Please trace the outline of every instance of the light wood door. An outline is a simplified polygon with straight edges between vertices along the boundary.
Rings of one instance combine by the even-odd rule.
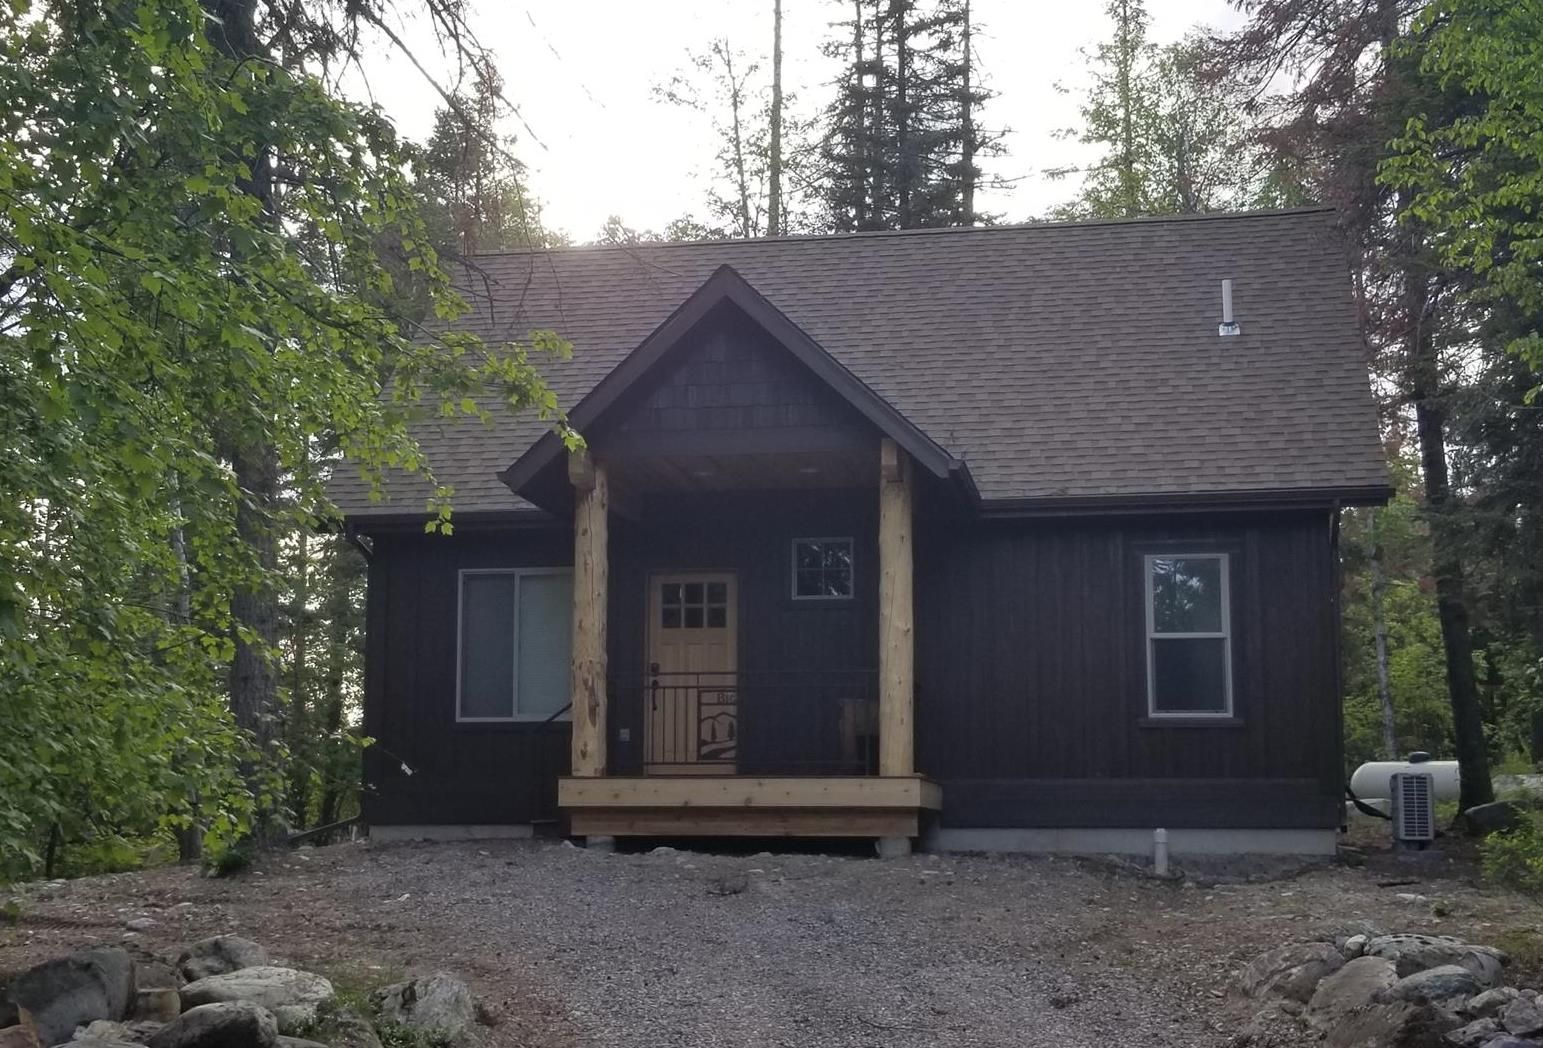
[[[738,737],[737,644],[737,586],[733,574],[669,574],[651,576],[649,598],[649,663],[645,680],[645,771],[655,774],[733,774],[737,767]]]

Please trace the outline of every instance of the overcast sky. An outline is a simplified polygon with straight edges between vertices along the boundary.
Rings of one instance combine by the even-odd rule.
[[[593,238],[611,213],[635,227],[659,229],[682,214],[700,213],[715,145],[705,118],[655,100],[654,89],[686,66],[687,50],[702,50],[714,37],[725,36],[748,54],[770,54],[772,0],[471,0],[473,26],[496,52],[508,97],[519,105],[527,130],[511,117],[505,130],[520,136],[517,151],[530,168],[530,184],[543,205],[547,225],[585,241]],[[1075,191],[1075,182],[1047,180],[1044,170],[1076,163],[1081,155],[1076,144],[1055,138],[1055,132],[1074,123],[1085,66],[1081,53],[1109,33],[1101,0],[973,0],[979,64],[996,97],[982,114],[985,124],[1006,128],[1005,155],[990,162],[989,173],[1016,181],[1013,190],[990,193],[983,206],[1013,221],[1041,215]],[[833,0],[784,0],[784,82],[811,111],[829,98],[834,69],[818,50],[846,6]],[[426,136],[439,98],[404,58],[383,50],[365,66],[370,94],[393,117],[402,133],[418,140]],[[1147,0],[1155,42],[1175,41],[1196,25],[1230,29],[1242,21],[1226,0]],[[420,58],[448,81],[454,78],[425,26],[409,22],[404,34]]]

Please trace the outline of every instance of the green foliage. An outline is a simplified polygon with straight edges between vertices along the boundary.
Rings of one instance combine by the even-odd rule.
[[[824,52],[844,66],[835,98],[826,109],[820,162],[825,171],[820,190],[829,227],[839,231],[893,229],[979,224],[989,218],[974,207],[974,189],[982,183],[978,159],[1000,151],[1000,135],[983,129],[979,111],[993,95],[983,89],[969,41],[971,12],[967,0],[855,0],[850,20],[838,24]]]
[[[1514,830],[1492,834],[1480,843],[1480,852],[1483,870],[1488,878],[1518,890],[1543,897],[1543,813],[1531,813],[1528,820]]]
[[[272,584],[262,559],[238,538],[237,508],[269,516],[271,527],[312,527],[329,516],[322,484],[344,455],[376,485],[390,472],[418,473],[433,527],[449,530],[451,491],[438,485],[407,424],[422,416],[528,408],[561,425],[555,397],[540,381],[535,362],[568,347],[550,331],[521,342],[490,346],[467,334],[433,334],[395,306],[395,272],[421,281],[434,325],[450,323],[461,308],[433,249],[407,174],[409,156],[380,112],[339,102],[316,77],[271,62],[231,62],[204,35],[212,24],[197,0],[156,0],[134,5],[13,0],[0,16],[0,266],[0,427],[8,436],[0,468],[0,832],[0,875],[25,875],[84,841],[165,834],[196,824],[219,843],[242,835],[255,807],[277,807],[275,797],[252,797],[238,768],[268,762],[235,727],[222,695],[236,639],[259,639],[231,619],[230,594]],[[273,448],[290,496],[282,506],[264,505],[237,485],[231,455],[252,446]]]
[[[1466,93],[1469,104],[1440,113],[1422,113],[1411,118],[1380,174],[1386,183],[1414,192],[1408,214],[1430,231],[1446,262],[1475,276],[1474,296],[1480,301],[1509,303],[1532,315],[1543,311],[1543,77],[1543,5],[1509,0],[1438,0],[1426,6],[1404,51],[1418,59],[1420,71],[1446,90]],[[1543,366],[1543,340],[1535,323],[1515,336],[1511,345],[1535,367]]]
[[[207,852],[204,858],[203,866],[205,874],[210,877],[219,878],[234,876],[246,872],[253,865],[255,856],[250,844],[243,840],[218,845]]]
[[[1098,159],[1086,167],[1050,170],[1055,179],[1080,174],[1082,182],[1075,200],[1057,212],[1063,218],[1126,218],[1147,215],[1188,214],[1244,207],[1278,206],[1301,203],[1300,194],[1270,166],[1254,141],[1246,111],[1250,95],[1242,81],[1208,75],[1206,39],[1195,35],[1162,48],[1146,40],[1149,18],[1141,0],[1110,0],[1106,9],[1114,33],[1088,57],[1093,80],[1081,109],[1082,124],[1059,134],[1100,150]]]

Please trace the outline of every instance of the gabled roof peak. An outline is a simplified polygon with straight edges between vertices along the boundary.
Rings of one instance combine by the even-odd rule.
[[[582,435],[596,425],[623,394],[648,375],[667,354],[723,303],[732,303],[886,436],[894,440],[925,469],[939,478],[958,478],[973,497],[976,492],[965,465],[873,391],[749,283],[731,264],[723,263],[650,334],[595,385],[569,414],[569,424]],[[557,434],[549,431],[499,476],[517,494],[562,456],[566,446]]]

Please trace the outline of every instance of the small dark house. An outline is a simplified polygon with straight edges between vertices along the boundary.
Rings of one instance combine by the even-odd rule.
[[[465,327],[493,340],[551,327],[574,343],[573,358],[543,369],[588,448],[573,453],[536,418],[437,423],[419,434],[440,481],[455,485],[455,534],[424,534],[425,489],[397,480],[382,503],[353,475],[337,477],[333,492],[369,556],[366,817],[376,834],[519,834],[545,823],[582,837],[753,835],[873,837],[892,852],[919,838],[935,848],[1140,851],[1165,827],[1176,851],[1322,852],[1333,848],[1342,797],[1336,534],[1341,507],[1383,501],[1389,491],[1348,273],[1324,210],[1220,216],[552,250],[478,258]]]

